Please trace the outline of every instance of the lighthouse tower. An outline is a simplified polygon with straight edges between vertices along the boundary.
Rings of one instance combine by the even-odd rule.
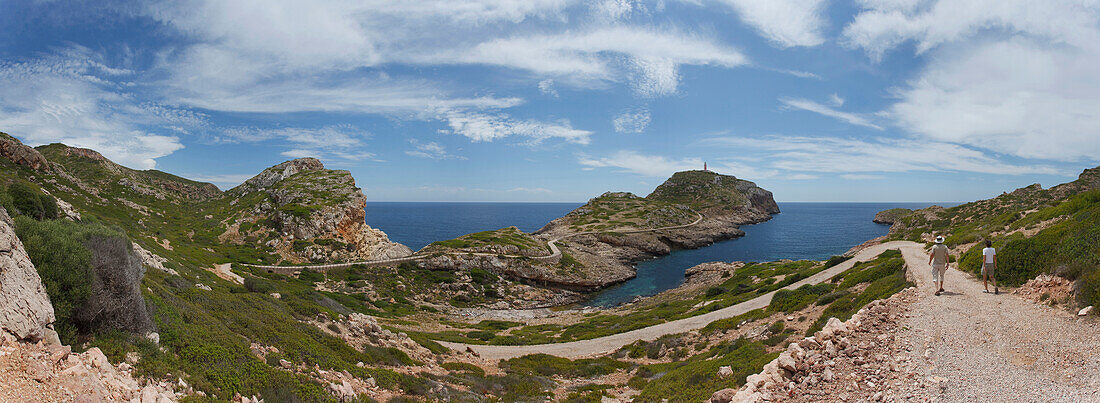
[[[707,164],[708,163],[704,162],[704,166],[703,171],[708,171],[709,173],[708,167],[707,169]]]

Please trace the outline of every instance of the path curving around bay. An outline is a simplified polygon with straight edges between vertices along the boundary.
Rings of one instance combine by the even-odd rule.
[[[546,354],[573,359],[598,356],[611,353],[624,346],[639,340],[651,341],[665,335],[687,332],[700,329],[717,320],[735,317],[754,310],[767,307],[776,290],[748,301],[704,314],[663,323],[644,328],[597,338],[560,343],[514,346],[478,345],[440,341],[439,343],[453,350],[464,351],[468,349],[491,361],[514,358],[532,354]],[[808,284],[819,284],[851,268],[858,262],[872,260],[885,251],[893,249],[904,249],[921,248],[922,245],[907,241],[894,241],[869,247],[857,253],[853,258],[786,287],[783,289],[793,289]]]

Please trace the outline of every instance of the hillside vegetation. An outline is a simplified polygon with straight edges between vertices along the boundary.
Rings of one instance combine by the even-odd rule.
[[[1055,274],[1077,282],[1075,294],[1080,305],[1100,305],[1100,199],[1100,168],[1085,170],[1075,181],[1045,189],[1036,184],[986,200],[972,202],[949,208],[933,207],[915,211],[899,218],[891,229],[890,238],[928,242],[934,234],[945,234],[947,244],[961,254],[959,268],[974,273],[980,273],[981,253],[985,240],[991,240],[998,251],[997,279],[1008,286],[1018,286],[1042,273]]]

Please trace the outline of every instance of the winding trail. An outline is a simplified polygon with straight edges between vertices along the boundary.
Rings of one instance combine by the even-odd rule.
[[[541,353],[572,359],[596,356],[610,353],[638,340],[651,341],[665,335],[685,332],[699,329],[716,320],[734,317],[750,311],[768,306],[775,291],[748,301],[701,315],[668,322],[626,332],[592,339],[560,343],[516,346],[471,345],[467,344],[441,341],[439,343],[454,350],[463,351],[467,349],[473,350],[483,358],[494,361]],[[792,289],[807,284],[819,284],[852,267],[858,262],[872,260],[884,251],[892,249],[919,249],[922,245],[906,241],[896,241],[869,247],[857,253],[853,258],[786,287]]]

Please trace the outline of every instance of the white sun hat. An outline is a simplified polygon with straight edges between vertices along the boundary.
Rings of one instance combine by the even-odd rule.
[[[942,244],[945,240],[943,236],[938,236],[935,238],[935,242],[938,244]]]

